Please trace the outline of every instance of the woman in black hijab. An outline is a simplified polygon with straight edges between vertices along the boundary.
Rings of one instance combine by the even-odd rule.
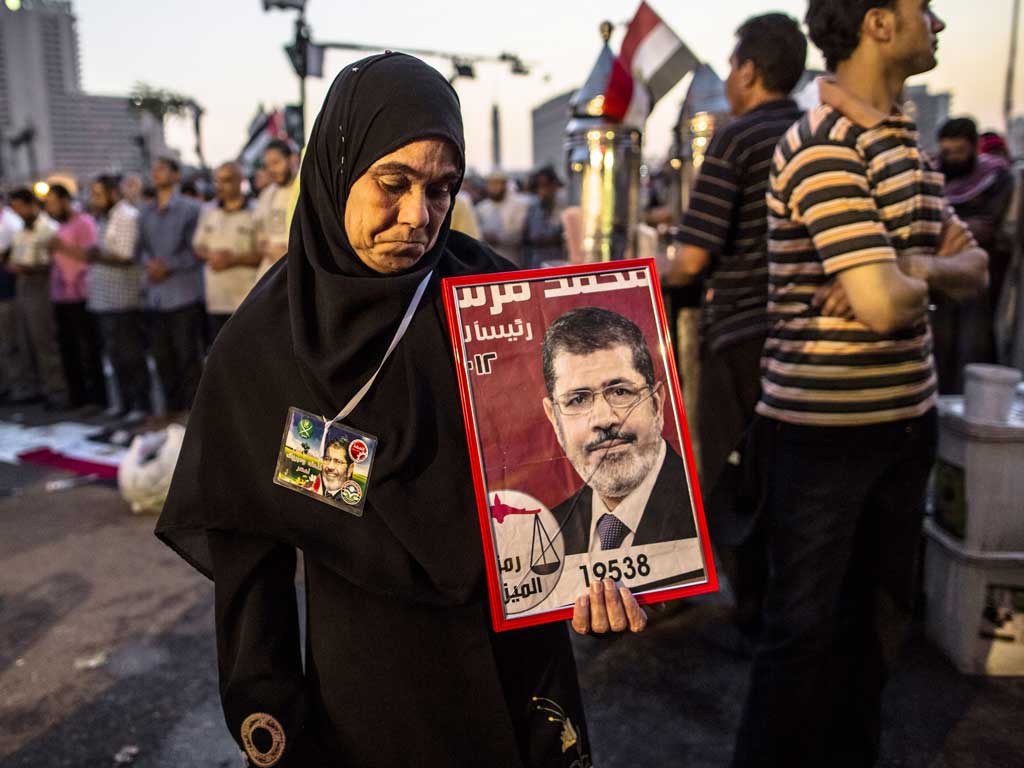
[[[214,582],[221,694],[228,727],[256,766],[588,766],[590,762],[573,656],[563,623],[499,634],[490,629],[482,554],[454,368],[439,288],[442,277],[502,271],[512,266],[476,241],[449,230],[450,208],[464,174],[464,144],[458,98],[442,75],[413,57],[391,53],[364,59],[338,74],[312,131],[287,256],[262,279],[219,336],[210,356],[157,535]],[[362,517],[273,483],[283,427],[292,407],[330,419],[381,369],[344,424],[379,440]],[[594,597],[594,629],[624,629],[640,630],[647,619],[631,598],[617,602],[617,623]],[[306,654],[301,658],[295,589],[296,547],[305,552]],[[421,283],[426,291],[391,356],[385,355]],[[589,629],[587,600],[581,597],[575,622],[579,631]]]

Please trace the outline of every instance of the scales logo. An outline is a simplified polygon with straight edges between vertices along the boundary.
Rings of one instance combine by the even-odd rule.
[[[349,455],[354,462],[359,463],[365,461],[369,453],[368,445],[361,439],[354,439],[349,446]]]
[[[564,545],[559,534],[558,523],[549,510],[537,499],[528,494],[513,490],[501,490],[489,494],[491,501],[489,506],[500,587],[506,615],[522,614],[541,606],[554,591],[561,577],[564,563]]]
[[[297,432],[300,438],[305,439],[309,439],[312,435],[314,426],[312,421],[307,418],[302,418],[297,425]]]

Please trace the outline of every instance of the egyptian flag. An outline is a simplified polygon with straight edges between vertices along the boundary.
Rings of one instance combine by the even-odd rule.
[[[679,37],[675,34],[646,2],[642,2],[628,28],[620,52],[613,65],[604,96],[604,114],[611,119],[642,128],[655,103],[661,98],[689,72],[695,69],[699,63],[696,57]]]

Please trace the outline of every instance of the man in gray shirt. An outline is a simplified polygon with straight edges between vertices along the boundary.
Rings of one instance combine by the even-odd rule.
[[[153,165],[152,178],[157,197],[155,203],[141,211],[139,231],[138,256],[145,273],[145,305],[151,317],[151,349],[169,413],[190,410],[200,376],[204,317],[202,270],[192,246],[200,210],[199,205],[177,193],[181,169],[173,158],[161,158]]]

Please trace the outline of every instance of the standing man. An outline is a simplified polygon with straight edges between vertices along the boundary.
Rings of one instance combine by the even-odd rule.
[[[257,237],[261,260],[259,274],[263,274],[285,254],[288,244],[290,216],[294,199],[294,186],[297,182],[298,158],[289,143],[276,138],[268,144],[264,152],[263,166],[271,183],[260,192],[255,214]]]
[[[242,192],[242,172],[238,163],[228,162],[216,169],[214,176],[216,201],[203,208],[193,243],[197,256],[205,262],[204,277],[208,339],[211,346],[218,333],[246,296],[254,284],[262,257],[257,246],[253,211]]]
[[[192,246],[199,214],[199,204],[176,193],[181,171],[176,160],[162,157],[153,166],[152,179],[156,194],[156,202],[144,210],[140,218],[138,257],[146,274],[145,305],[151,316],[151,348],[169,413],[190,410],[200,377],[204,318],[201,262],[197,259]]]
[[[524,266],[523,251],[523,232],[529,201],[527,197],[509,189],[508,177],[502,171],[494,171],[486,178],[486,198],[479,203],[476,209],[483,238],[497,253],[518,266]]]
[[[982,291],[986,280],[986,257],[942,200],[942,176],[925,165],[917,145],[917,126],[897,108],[906,78],[934,68],[938,34],[945,27],[923,0],[810,0],[806,20],[811,40],[821,49],[835,81],[820,84],[822,103],[786,132],[773,158],[768,191],[769,310],[774,321],[765,346],[761,397],[750,443],[763,465],[764,520],[771,565],[761,632],[733,766],[872,766],[879,756],[882,689],[887,669],[911,608],[926,484],[936,449],[936,380],[927,315],[929,291]]]
[[[933,316],[935,351],[940,394],[963,393],[963,367],[969,363],[995,363],[994,318],[1009,260],[1010,250],[1001,247],[1000,236],[1013,194],[1014,182],[1008,159],[1000,154],[980,154],[977,126],[971,118],[955,118],[946,122],[939,130],[940,165],[946,179],[945,194],[957,215],[967,224],[978,243],[989,255],[990,288],[976,299],[959,306],[941,301]]]
[[[705,275],[705,291],[701,313],[701,356],[697,419],[701,450],[701,483],[707,494],[709,523],[736,599],[736,626],[742,635],[738,642],[749,650],[759,629],[762,591],[768,573],[763,538],[754,526],[735,518],[730,488],[715,489],[731,455],[749,424],[760,395],[760,357],[771,323],[768,315],[767,216],[765,197],[772,156],[779,139],[803,114],[789,95],[804,72],[807,44],[797,22],[785,14],[773,13],[751,18],[738,28],[725,89],[734,119],[715,133],[701,166],[687,212],[680,229],[681,253],[666,283],[685,284]]]
[[[51,185],[46,198],[46,211],[59,225],[59,230],[50,245],[53,257],[50,286],[56,321],[58,343],[68,388],[69,407],[74,408],[84,406],[107,407],[106,385],[102,363],[100,337],[95,317],[87,310],[89,255],[97,243],[97,230],[95,221],[90,215],[78,212],[73,204],[71,191],[64,184],[56,183]]]
[[[23,369],[23,352],[19,347],[16,331],[15,312],[15,275],[9,267],[9,259],[15,235],[23,228],[23,222],[5,203],[0,195],[0,402],[7,400],[12,396],[15,384],[14,375]]]
[[[530,204],[525,219],[523,238],[524,246],[524,265],[529,268],[540,267],[543,263],[564,261],[567,257],[564,245],[563,225],[561,219],[562,206],[558,204],[558,195],[563,185],[553,168],[549,165],[538,170],[535,175],[535,200]]]
[[[142,271],[135,259],[138,238],[139,212],[121,193],[122,182],[118,177],[106,175],[96,179],[91,186],[91,200],[98,227],[98,243],[90,252],[91,267],[87,307],[97,320],[105,354],[111,363],[121,402],[110,415],[127,416],[130,420],[140,419],[151,411],[149,372],[146,359],[142,312]]]
[[[67,406],[67,389],[58,346],[53,307],[50,297],[51,244],[59,227],[42,209],[38,198],[28,188],[20,188],[11,193],[11,208],[22,219],[24,226],[14,237],[9,263],[16,276],[15,291],[15,320],[18,345],[22,352],[23,369],[12,374],[12,401],[28,402],[42,395],[48,410],[58,410]]]

